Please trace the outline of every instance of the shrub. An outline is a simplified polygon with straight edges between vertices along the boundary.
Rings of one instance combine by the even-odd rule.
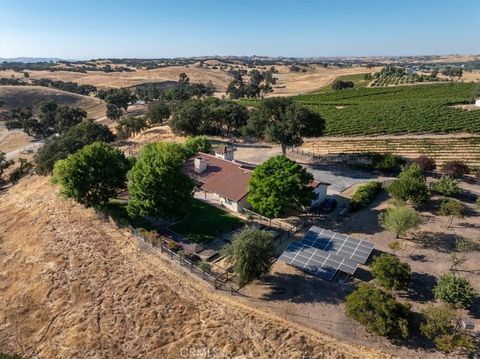
[[[438,213],[439,215],[443,216],[447,216],[450,218],[447,227],[448,228],[450,227],[453,221],[453,218],[463,218],[464,209],[464,205],[460,202],[456,200],[447,198],[442,200]]]
[[[61,193],[76,200],[78,202],[88,206],[104,205],[116,194],[116,190],[125,187],[126,179],[126,174],[129,168],[129,163],[121,151],[101,142],[96,142],[82,148],[82,149],[62,160],[56,162],[53,173],[52,181],[61,185]]]
[[[395,256],[388,254],[383,254],[374,258],[371,267],[372,274],[382,286],[388,289],[399,290],[406,289],[410,281],[411,273],[410,267],[407,263],[403,263]]]
[[[382,183],[375,181],[373,181],[368,183],[357,188],[352,196],[350,204],[350,210],[356,210],[367,207],[375,198],[378,193],[382,190]]]
[[[445,196],[452,196],[459,193],[460,189],[457,181],[447,175],[443,175],[438,181],[434,182],[432,187],[435,191],[440,193]]]
[[[401,165],[405,164],[405,160],[402,157],[394,155],[390,153],[383,154],[374,154],[372,160],[372,164],[373,168],[378,170],[391,172],[399,169]]]
[[[464,277],[458,276],[452,273],[447,273],[440,277],[436,287],[433,290],[436,299],[447,303],[457,308],[463,308],[469,306],[475,299],[477,295],[476,291]]]
[[[442,167],[442,172],[452,177],[453,177],[457,178],[469,173],[469,167],[462,161],[449,161],[451,162],[446,162]]]
[[[271,232],[266,231],[253,227],[246,227],[234,236],[231,244],[224,249],[223,253],[227,256],[227,260],[232,263],[235,271],[238,277],[238,285],[243,286],[265,274],[269,271],[272,264],[272,259],[275,254],[275,247],[272,238]]]
[[[462,237],[458,238],[457,239],[455,243],[455,249],[460,252],[469,252],[480,251],[480,243],[478,243],[472,240],[465,238],[460,238]]]
[[[354,83],[351,81],[336,80],[332,85],[332,89],[335,90],[341,90],[354,87]]]
[[[354,292],[347,296],[346,301],[346,314],[366,327],[367,331],[375,333],[379,335],[394,339],[405,340],[409,335],[409,329],[411,317],[410,308],[408,305],[397,302],[393,296],[368,284],[361,283]]]
[[[426,156],[421,156],[413,160],[413,163],[417,164],[423,172],[432,171],[436,169],[436,163],[434,159]]]
[[[404,202],[411,202],[416,208],[426,203],[430,198],[430,193],[426,184],[426,181],[419,166],[415,164],[403,168],[397,180],[394,181],[388,188],[388,192],[397,200]]]
[[[434,342],[437,349],[446,353],[447,354],[457,351],[466,355],[474,353],[477,349],[477,346],[471,334],[459,327],[459,319],[453,309],[447,305],[436,306],[430,305],[422,311],[422,321],[420,328],[422,335]]]
[[[385,229],[395,233],[397,239],[400,235],[404,235],[411,229],[417,228],[421,221],[419,216],[417,212],[413,209],[405,206],[389,208],[378,216],[381,224]]]
[[[211,268],[211,264],[209,264],[209,263],[205,261],[201,261],[198,265],[199,268],[203,271],[208,273],[209,271],[210,273]]]

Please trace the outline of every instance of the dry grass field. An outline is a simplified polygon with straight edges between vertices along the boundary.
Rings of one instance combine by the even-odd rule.
[[[206,83],[211,81],[217,90],[217,96],[223,95],[229,82],[233,79],[226,70],[212,69],[211,66],[217,66],[223,63],[217,60],[208,60],[204,62],[211,68],[199,67],[198,63],[186,66],[172,66],[150,70],[138,69],[132,72],[113,72],[107,73],[99,71],[90,71],[85,73],[66,71],[29,71],[30,78],[36,79],[45,78],[53,80],[69,81],[81,84],[90,84],[100,88],[117,87],[127,87],[141,84],[168,81],[177,81],[180,73],[186,72],[192,82]],[[279,73],[275,75],[278,79],[273,92],[269,96],[282,95],[280,96],[294,95],[315,90],[325,86],[339,76],[377,71],[381,68],[353,67],[349,68],[327,67],[313,65],[304,72],[291,72],[288,66],[275,66]],[[24,75],[10,71],[0,71],[0,77],[15,77],[20,78]],[[260,66],[258,70],[263,71],[270,67]],[[240,69],[252,70],[244,66],[239,66]]]
[[[274,91],[270,96],[292,96],[317,90],[325,86],[334,81],[337,77],[342,76],[356,74],[377,72],[381,68],[373,68],[369,69],[365,67],[357,67],[345,68],[331,67],[325,68],[322,66],[315,65],[308,69],[307,72],[290,72],[284,68],[279,68],[280,72],[274,75],[278,78],[277,84],[273,87]]]
[[[187,276],[179,274],[173,265],[148,250],[139,248],[137,241],[125,230],[119,229],[95,212],[58,196],[48,179],[34,176],[23,180],[17,185],[0,195],[0,288],[3,303],[0,307],[0,352],[15,353],[34,358],[196,358],[208,349],[212,358],[381,358],[390,357],[377,351],[339,341],[327,335],[295,325],[277,317],[236,301],[233,297],[215,292]]]
[[[97,98],[86,96],[49,88],[37,86],[0,86],[0,99],[5,102],[1,110],[6,111],[14,108],[21,107],[34,106],[43,101],[53,101],[60,105],[67,105],[73,107],[77,107],[81,108],[87,112],[89,118],[97,119],[105,115],[105,103],[101,100]]]
[[[142,69],[131,72],[112,72],[108,73],[99,71],[90,71],[85,73],[66,71],[57,71],[53,72],[47,71],[29,71],[30,77],[36,79],[45,78],[54,80],[69,81],[81,84],[86,84],[93,85],[100,88],[117,87],[127,87],[145,83],[167,81],[177,81],[180,73],[184,72],[188,74],[191,82],[199,82],[206,83],[211,81],[216,88],[223,91],[231,80],[231,78],[225,71],[202,68],[192,65],[187,66],[173,66],[148,70]],[[20,76],[22,75],[11,71],[0,71],[0,77]]]

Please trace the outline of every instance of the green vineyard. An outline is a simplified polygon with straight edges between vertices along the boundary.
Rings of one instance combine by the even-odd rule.
[[[454,107],[452,105],[472,103],[474,99],[480,95],[480,84],[468,83],[450,83],[446,84],[423,85],[380,88],[356,88],[337,91],[330,91],[296,96],[295,100],[307,107],[320,113],[326,122],[326,135],[363,135],[409,133],[419,133],[480,132],[480,110],[473,110],[469,111]]]

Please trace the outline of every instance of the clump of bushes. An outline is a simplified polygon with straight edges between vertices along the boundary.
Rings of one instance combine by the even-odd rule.
[[[356,290],[346,297],[346,311],[348,316],[357,321],[366,327],[367,331],[393,339],[402,340],[409,338],[411,318],[410,306],[396,301],[393,295],[378,289],[368,284],[360,284]]]
[[[377,195],[382,189],[382,184],[377,181],[373,181],[368,183],[357,188],[353,195],[351,199],[350,208],[352,210],[358,210],[366,207],[374,200]]]
[[[390,153],[380,154],[378,153],[370,155],[372,160],[371,165],[372,168],[377,170],[389,172],[394,172],[399,170],[401,166],[405,164],[405,159],[399,156],[394,155]]]
[[[425,172],[432,171],[436,169],[436,163],[434,159],[426,156],[421,156],[413,160],[413,163],[417,164],[423,172]]]
[[[372,274],[379,284],[385,288],[390,290],[401,290],[407,288],[411,278],[411,271],[410,267],[407,263],[403,263],[397,258],[399,257],[389,254],[383,254],[374,258],[371,267]]]
[[[462,161],[450,161],[445,163],[442,167],[442,172],[452,177],[453,177],[457,178],[469,173],[470,171],[469,167]]]
[[[440,277],[437,285],[433,290],[435,298],[451,305],[456,308],[464,308],[469,306],[476,299],[477,295],[476,291],[470,284],[467,279],[461,276],[458,276],[452,273],[447,273]]]
[[[354,87],[354,83],[351,81],[336,80],[332,85],[332,89],[335,90],[341,90]]]

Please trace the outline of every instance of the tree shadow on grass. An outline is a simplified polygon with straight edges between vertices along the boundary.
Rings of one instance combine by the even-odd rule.
[[[311,276],[307,274],[274,273],[263,277],[259,284],[268,288],[268,292],[263,295],[262,299],[267,301],[278,300],[287,300],[294,303],[318,303],[320,302],[332,304],[338,304],[344,302],[346,296],[354,290],[354,285],[343,285],[333,282],[329,282],[320,278]]]

